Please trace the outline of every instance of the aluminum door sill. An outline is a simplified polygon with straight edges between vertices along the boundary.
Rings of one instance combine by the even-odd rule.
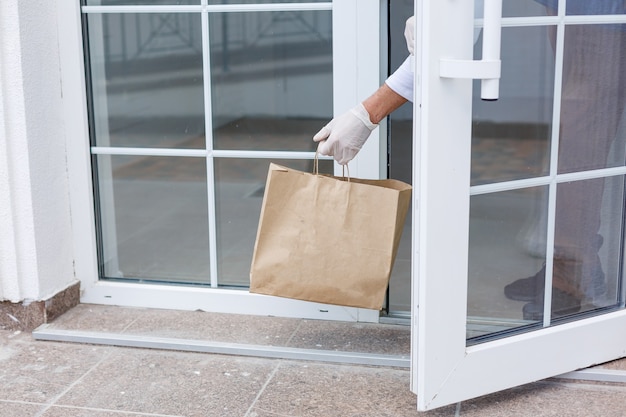
[[[114,333],[83,331],[51,328],[45,323],[31,333],[36,340],[78,343],[124,347],[181,351],[279,359],[312,361],[372,366],[410,368],[410,357],[408,356],[310,349],[235,343],[188,339],[160,337]]]

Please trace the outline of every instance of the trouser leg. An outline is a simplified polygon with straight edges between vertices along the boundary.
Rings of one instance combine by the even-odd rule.
[[[624,107],[626,78],[626,35],[623,31],[603,28],[593,25],[575,25],[566,27],[564,54],[558,173],[564,173],[605,168],[610,147],[615,137]],[[553,283],[554,287],[582,299],[593,278],[589,273],[594,265],[599,265],[598,250],[602,240],[598,237],[604,182],[603,178],[558,184],[557,189],[557,209],[555,231],[555,253]]]

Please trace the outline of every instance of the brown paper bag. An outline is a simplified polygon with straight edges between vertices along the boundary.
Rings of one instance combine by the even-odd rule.
[[[410,201],[411,186],[398,180],[365,180],[312,174],[270,164],[251,268],[251,292],[324,303],[373,309],[381,309]]]

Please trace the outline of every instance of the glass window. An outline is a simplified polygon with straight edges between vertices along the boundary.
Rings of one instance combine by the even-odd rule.
[[[547,2],[543,0],[503,0],[502,9],[503,17],[511,17],[534,16],[544,16],[548,14],[548,9],[543,5]],[[557,0],[550,2],[556,4]]]
[[[96,186],[99,195],[101,272],[105,278],[120,278],[133,280],[196,283],[209,284],[209,251],[206,164],[205,158],[99,155],[96,160],[98,175]]]
[[[211,14],[209,24],[211,31],[211,86],[213,106],[214,149],[309,151],[315,151],[315,143],[310,139],[332,116],[332,24],[330,11],[284,11],[247,13]]]
[[[275,160],[280,164],[310,172],[315,147],[312,136],[333,117],[332,20],[331,10],[306,9],[296,10],[216,12],[206,8],[161,11],[156,6],[200,4],[200,1],[87,1],[87,6],[104,6],[94,11],[83,8],[88,77],[91,141],[94,148],[94,186],[96,197],[101,277],[108,279],[227,286],[249,286],[249,272],[266,177],[272,155],[254,155],[259,151],[287,151],[310,152],[310,157]],[[320,172],[333,173],[333,161],[320,161]],[[108,6],[155,6],[128,10]],[[240,157],[218,153],[225,150],[243,153]],[[208,5],[243,3],[218,1]]]
[[[87,21],[91,86],[92,114],[95,146],[126,147],[205,148],[204,132],[203,71],[201,24],[199,14],[172,13],[167,14],[90,14]]]
[[[485,101],[480,99],[480,81],[474,81],[472,144],[472,185],[528,178],[547,174],[549,167],[549,157],[554,87],[554,55],[547,36],[549,28],[539,27],[502,28],[502,74],[500,86],[500,98],[496,101]],[[479,41],[475,46],[475,56],[479,58],[482,54],[482,45]]]

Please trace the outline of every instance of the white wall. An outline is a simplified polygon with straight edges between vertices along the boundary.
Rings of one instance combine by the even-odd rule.
[[[56,2],[47,0],[1,0],[0,6],[0,196],[0,299],[14,302],[46,299],[75,282],[73,267],[73,255],[65,141],[57,29]]]

